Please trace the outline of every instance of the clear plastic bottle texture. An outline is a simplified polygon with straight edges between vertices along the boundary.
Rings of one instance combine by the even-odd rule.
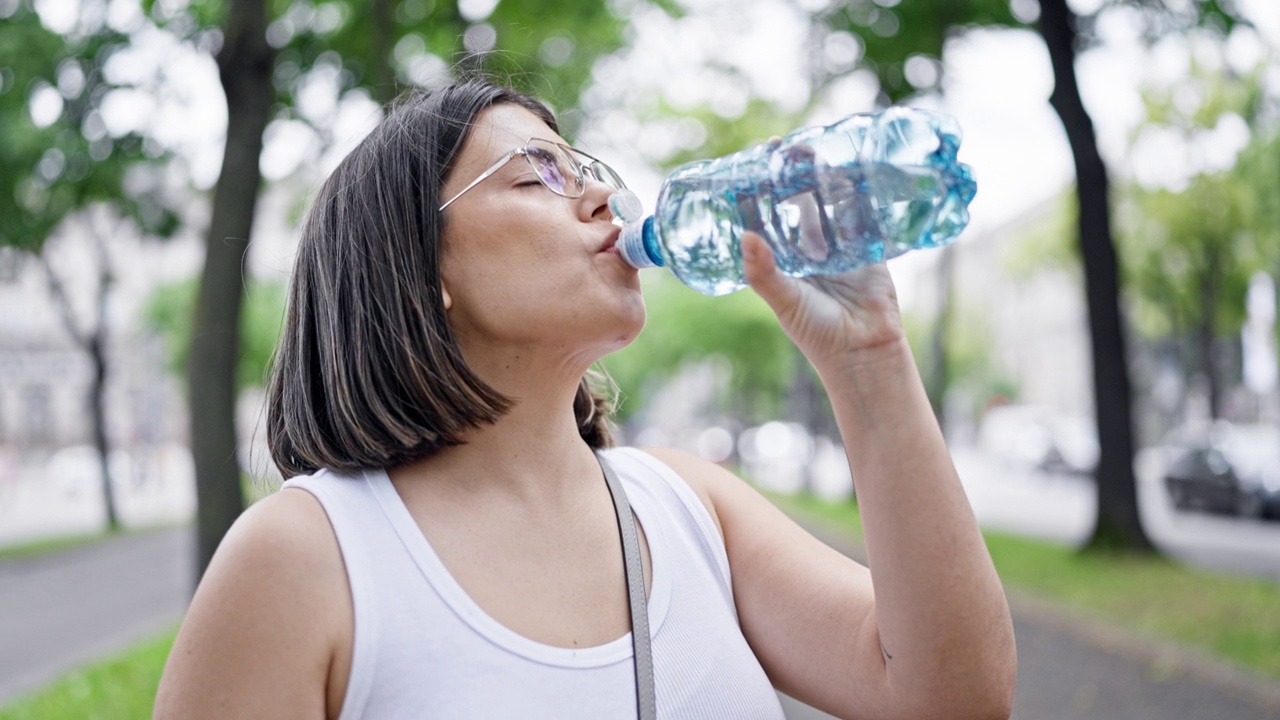
[[[780,270],[794,277],[842,272],[864,264],[884,261],[913,249],[941,246],[954,240],[969,222],[968,207],[977,189],[967,165],[956,162],[961,130],[952,118],[928,111],[896,107],[879,112],[854,115],[831,125],[799,129],[775,143],[761,145],[721,158],[690,163],[676,170],[661,188],[654,213],[646,217],[636,197],[625,190],[613,203],[615,215],[625,222],[617,246],[623,259],[635,267],[667,266],[683,283],[706,295],[722,295],[745,287],[740,242],[743,231],[756,231],[771,245]]]

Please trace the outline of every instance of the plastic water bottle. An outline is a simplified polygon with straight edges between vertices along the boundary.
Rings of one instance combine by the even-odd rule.
[[[760,145],[723,158],[693,162],[678,168],[662,186],[654,214],[646,217],[636,196],[625,190],[611,202],[615,215],[625,223],[617,244],[622,258],[636,268],[666,266],[689,287],[707,295],[722,295],[745,287],[740,239],[746,229],[760,233],[771,246],[780,270],[793,277],[842,272],[864,264],[880,262],[914,249],[944,245],[954,240],[969,222],[968,206],[977,190],[968,166],[956,162],[961,130],[952,118],[927,111],[897,107],[874,113],[853,115],[834,124],[797,130],[776,143]]]

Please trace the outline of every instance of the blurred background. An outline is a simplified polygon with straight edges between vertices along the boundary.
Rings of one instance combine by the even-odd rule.
[[[900,103],[951,113],[965,131],[959,159],[972,166],[979,188],[969,228],[954,245],[897,258],[891,264],[917,363],[972,504],[1010,586],[1200,652],[1244,674],[1228,695],[1280,709],[1280,435],[1275,286],[1280,274],[1280,11],[1273,0],[378,0],[0,0],[0,717],[53,717],[51,706],[12,705],[70,670],[127,648],[161,665],[186,598],[222,535],[244,506],[279,483],[264,444],[263,382],[279,327],[299,221],[318,185],[403,90],[446,83],[463,67],[482,69],[549,102],[572,142],[613,165],[650,208],[664,176],[681,162],[726,154],[790,130]],[[703,298],[660,270],[643,274],[650,318],[637,342],[602,363],[616,384],[620,433],[627,444],[678,446],[738,470],[800,519],[849,529],[856,553],[856,503],[845,455],[818,379],[753,293]],[[1019,717],[1074,717],[1049,698],[1020,693]],[[1063,689],[1071,713],[1106,712],[1099,678],[1092,693]],[[53,604],[101,618],[82,627],[48,614],[45,630],[32,613]],[[164,582],[146,601],[116,593]],[[1254,717],[1238,711],[1150,717]],[[115,553],[131,575],[91,553]],[[101,609],[113,603],[131,608],[125,620]],[[150,562],[146,542],[171,553]]]

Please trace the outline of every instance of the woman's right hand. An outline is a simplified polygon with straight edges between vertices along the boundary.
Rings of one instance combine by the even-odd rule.
[[[762,237],[753,232],[745,232],[742,241],[745,274],[749,284],[774,311],[783,329],[819,372],[840,371],[876,358],[888,351],[896,352],[906,340],[893,283],[884,263],[868,264],[840,274],[813,276],[802,279],[792,278],[779,271],[771,250]]]

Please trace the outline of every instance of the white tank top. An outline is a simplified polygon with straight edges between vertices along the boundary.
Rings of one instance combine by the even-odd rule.
[[[542,718],[560,720],[635,717],[635,691],[630,633],[601,646],[569,649],[539,643],[514,632],[487,615],[450,575],[406,508],[385,471],[369,471],[353,478],[322,471],[284,483],[310,492],[321,502],[333,527],[346,567],[354,604],[354,636],[352,665],[340,720],[412,718]],[[652,642],[658,718],[784,718],[777,696],[740,630],[732,594],[729,563],[722,539],[703,503],[677,473],[647,453],[625,448],[605,451],[645,532],[650,551],[652,579],[648,609]]]

